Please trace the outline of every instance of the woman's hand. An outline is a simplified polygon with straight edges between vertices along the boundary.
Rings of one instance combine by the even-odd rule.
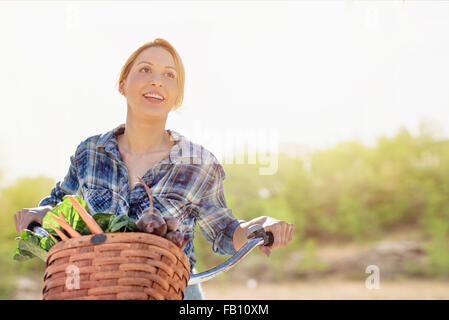
[[[43,207],[31,208],[26,208],[22,209],[16,213],[14,215],[14,219],[16,230],[20,233],[23,229],[27,228],[30,223],[34,221],[42,224],[42,222],[43,218],[48,211],[52,209],[51,206],[41,206]]]
[[[294,231],[294,225],[271,217],[263,217],[265,218],[262,225],[266,232],[272,232],[274,240],[273,244],[270,246],[259,245],[259,249],[269,257],[271,253],[271,249],[281,248],[287,245],[292,239]]]

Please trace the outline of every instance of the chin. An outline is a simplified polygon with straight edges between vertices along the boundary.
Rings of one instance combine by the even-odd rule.
[[[163,118],[167,117],[167,115],[169,111],[165,107],[157,106],[144,106],[141,110],[141,112],[140,113],[146,116],[157,117]]]

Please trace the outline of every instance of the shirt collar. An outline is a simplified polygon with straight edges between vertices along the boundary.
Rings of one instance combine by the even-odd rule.
[[[125,124],[120,124],[120,125],[108,132],[101,135],[97,142],[97,148],[101,147],[110,152],[120,158],[118,147],[117,136],[123,133],[125,129]],[[177,161],[182,159],[182,150],[186,150],[185,148],[190,142],[184,136],[177,132],[168,128],[167,131],[174,142],[174,144],[171,150],[168,158],[164,158],[163,163],[173,163]],[[192,157],[197,157],[198,155],[193,154]]]

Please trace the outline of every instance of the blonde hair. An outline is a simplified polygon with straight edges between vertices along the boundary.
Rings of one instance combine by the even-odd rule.
[[[173,110],[178,109],[181,105],[183,100],[184,92],[185,73],[184,66],[181,59],[179,55],[175,49],[167,40],[160,38],[156,38],[155,40],[148,42],[144,44],[132,53],[122,68],[120,74],[118,82],[118,88],[120,93],[120,84],[127,78],[132,67],[138,55],[143,51],[148,48],[153,47],[161,47],[165,49],[170,52],[174,60],[175,66],[178,72],[177,73],[178,97],[172,109]]]

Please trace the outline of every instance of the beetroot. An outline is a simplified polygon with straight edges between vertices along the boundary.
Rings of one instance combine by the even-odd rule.
[[[172,231],[176,231],[178,228],[178,219],[173,217],[166,217],[164,218],[167,225],[167,230],[168,232]]]
[[[147,214],[143,214],[138,220],[136,224],[138,230],[144,232],[145,232],[146,226],[146,225],[152,221],[151,216]]]
[[[164,219],[157,215],[151,215],[147,213],[141,216],[137,222],[137,228],[139,231],[153,234],[161,236],[165,235],[167,231],[167,226],[164,220]]]
[[[165,238],[171,241],[179,247],[181,247],[182,243],[184,239],[184,235],[179,231],[171,231],[166,234]]]
[[[150,206],[142,212],[142,216],[141,216],[136,224],[139,231],[150,233],[161,236],[165,235],[167,231],[167,225],[160,212],[158,209],[154,208],[153,203],[153,197],[150,189],[140,177],[139,180],[143,185],[148,195],[150,202]]]
[[[167,230],[167,226],[164,220],[164,219],[159,216],[155,215],[151,215],[153,216],[148,216],[152,219],[146,224],[145,228],[145,232],[153,234],[160,236],[164,236],[166,234]]]
[[[184,235],[184,239],[182,243],[180,248],[181,248],[183,251],[186,245],[190,240],[190,238],[188,236]]]
[[[190,239],[186,236],[182,232],[178,230],[179,231],[172,231],[168,232],[165,236],[165,238],[171,241],[180,248],[183,249],[184,249],[185,246]]]
[[[150,207],[146,208],[137,222],[137,228],[139,231],[153,234],[164,237],[176,245],[183,250],[190,239],[189,237],[185,235],[182,231],[178,230],[179,226],[179,220],[188,210],[184,211],[178,218],[170,217],[163,217],[160,211],[153,206],[153,197],[150,189],[140,177],[139,179],[147,192],[150,202]]]

